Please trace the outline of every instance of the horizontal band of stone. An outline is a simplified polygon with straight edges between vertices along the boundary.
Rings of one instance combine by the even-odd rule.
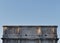
[[[17,40],[59,40],[59,38],[35,38],[37,39],[31,38],[1,38],[3,41],[5,39],[10,40],[8,39]]]

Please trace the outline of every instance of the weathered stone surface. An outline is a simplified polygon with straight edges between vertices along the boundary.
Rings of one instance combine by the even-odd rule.
[[[58,38],[57,37],[57,26],[30,26],[26,25],[28,26],[3,26],[3,38],[2,36],[3,43],[57,43]]]

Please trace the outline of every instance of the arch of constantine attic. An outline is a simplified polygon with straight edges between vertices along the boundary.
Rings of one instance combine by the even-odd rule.
[[[12,27],[12,25],[8,26],[9,25],[4,25],[3,28],[3,38],[2,36],[3,43],[57,43],[58,39],[57,34],[57,26],[53,25],[54,26],[50,25],[21,25],[17,26],[13,25]]]

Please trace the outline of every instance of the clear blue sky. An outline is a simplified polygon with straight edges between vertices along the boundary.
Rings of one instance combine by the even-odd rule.
[[[49,25],[50,24],[55,25],[53,24],[58,25],[58,31],[57,29],[58,33],[58,37],[60,37],[60,0],[0,0],[0,37],[1,38],[3,33],[2,30],[3,32],[2,27],[3,25],[8,24],[6,25],[13,24],[39,24],[42,25],[40,24]],[[0,40],[0,43],[2,43],[1,39]],[[59,43],[60,43],[60,42],[59,41]]]

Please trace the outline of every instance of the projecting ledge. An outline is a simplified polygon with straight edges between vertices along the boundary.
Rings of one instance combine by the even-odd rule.
[[[2,40],[7,39],[7,40],[10,39],[16,40],[14,39],[21,40],[59,40],[59,38],[44,38],[46,39],[42,38],[1,38]]]

